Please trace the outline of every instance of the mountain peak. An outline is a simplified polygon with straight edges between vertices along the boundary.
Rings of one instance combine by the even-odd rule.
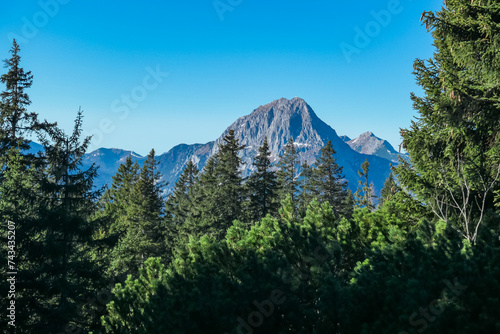
[[[244,145],[256,151],[267,136],[273,156],[276,157],[280,154],[284,144],[292,137],[297,145],[312,147],[321,146],[325,144],[325,138],[337,137],[336,132],[318,118],[312,109],[303,98],[295,97],[291,99],[281,98],[260,106],[248,115],[241,117],[226,130],[232,129]]]
[[[399,155],[394,149],[390,143],[376,136],[371,132],[365,132],[358,137],[347,142],[350,147],[354,150],[358,152],[363,154],[374,155],[390,160],[394,162],[398,160]]]
[[[302,114],[309,115],[312,117],[317,117],[311,107],[303,99],[298,97],[294,97],[293,99],[281,98],[273,101],[267,104],[260,106],[252,112],[257,114],[264,113],[268,113],[271,111],[276,114]]]

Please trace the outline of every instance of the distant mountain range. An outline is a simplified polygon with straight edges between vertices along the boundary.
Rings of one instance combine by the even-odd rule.
[[[166,194],[170,192],[187,162],[192,160],[201,170],[210,156],[217,152],[224,136],[231,130],[235,130],[235,136],[245,147],[240,153],[244,166],[242,172],[243,176],[248,176],[253,170],[252,161],[267,136],[269,144],[272,160],[275,164],[279,159],[289,138],[293,138],[301,162],[305,160],[310,164],[314,163],[322,147],[330,140],[336,153],[337,163],[342,166],[345,178],[349,183],[349,187],[354,191],[357,187],[359,178],[358,173],[361,164],[367,159],[370,163],[370,180],[374,186],[375,192],[379,193],[390,172],[390,164],[397,165],[398,157],[403,155],[398,153],[388,142],[375,136],[371,132],[367,132],[352,140],[346,136],[339,137],[336,131],[320,119],[304,100],[296,97],[290,100],[283,98],[261,106],[248,115],[241,117],[228,127],[220,137],[213,141],[203,144],[181,144],[174,147],[169,151],[158,156],[159,169],[168,185],[165,190]],[[120,165],[131,155],[133,159],[141,164],[146,159],[135,152],[119,149],[111,149],[101,148],[85,155],[83,163],[85,169],[94,163],[99,166],[99,176],[96,182],[97,187],[108,184]],[[32,150],[36,150],[40,147],[33,147]]]

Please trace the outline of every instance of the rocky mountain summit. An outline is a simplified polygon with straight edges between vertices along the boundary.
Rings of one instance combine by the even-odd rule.
[[[396,151],[390,143],[382,139],[377,137],[371,132],[365,132],[358,137],[354,139],[347,141],[347,144],[354,150],[360,153],[370,155],[374,155],[391,161],[397,163],[400,156],[404,158],[405,154],[401,154]]]
[[[321,149],[330,140],[335,151],[338,164],[344,167],[343,171],[350,188],[355,190],[359,179],[358,173],[361,163],[368,159],[370,163],[370,178],[377,193],[381,190],[382,186],[390,171],[390,164],[393,160],[393,156],[379,154],[385,144],[380,146],[369,136],[362,136],[347,142],[337,135],[336,131],[320,119],[313,110],[303,99],[296,97],[292,99],[282,98],[258,107],[249,114],[238,119],[226,129],[222,135],[214,141],[204,144],[181,144],[174,147],[169,151],[157,157],[160,171],[167,182],[166,193],[170,192],[186,164],[192,159],[201,171],[210,156],[216,153],[225,136],[229,130],[234,130],[236,138],[246,147],[240,152],[244,165],[242,172],[243,176],[248,176],[253,170],[252,162],[264,140],[267,136],[274,164],[283,152],[286,144],[290,138],[294,139],[300,162],[306,161],[310,164],[314,163]],[[100,166],[100,174],[97,184],[102,185],[110,182],[119,165],[125,157],[132,154],[133,158],[140,163],[145,159],[133,152],[115,149],[99,149],[86,155],[85,160],[85,165],[95,163]],[[350,147],[353,142],[356,149]],[[364,148],[357,152],[360,147]]]

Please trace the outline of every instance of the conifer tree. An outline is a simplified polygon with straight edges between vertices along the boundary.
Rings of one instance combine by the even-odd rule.
[[[413,105],[420,115],[409,128],[401,131],[404,148],[408,151],[411,162],[403,162],[397,169],[398,179],[405,188],[415,194],[430,207],[439,218],[451,224],[466,239],[474,244],[487,210],[493,206],[494,191],[500,189],[500,117],[499,106],[500,98],[499,77],[500,55],[498,51],[499,29],[499,5],[497,1],[479,1],[458,0],[445,2],[440,12],[424,12],[421,17],[427,29],[432,32],[436,49],[433,58],[426,61],[417,59],[414,64],[414,73],[425,94],[422,98],[412,94]]]
[[[185,167],[181,175],[175,185],[172,193],[166,202],[165,227],[165,241],[168,254],[172,254],[178,240],[180,237],[184,243],[189,239],[188,236],[191,232],[190,227],[193,222],[195,214],[195,204],[197,199],[195,187],[198,181],[198,169],[191,159]]]
[[[128,156],[125,162],[119,166],[117,173],[112,178],[112,183],[110,187],[106,189],[98,204],[100,209],[96,214],[102,224],[99,228],[94,238],[98,245],[96,257],[96,261],[102,261],[109,270],[111,261],[111,252],[117,245],[119,240],[125,236],[128,226],[128,211],[132,203],[132,191],[136,184],[139,176],[139,166],[137,162],[133,162],[131,156]]]
[[[357,171],[360,177],[362,179],[358,181],[358,189],[354,195],[358,206],[360,207],[364,207],[370,210],[374,210],[373,199],[376,197],[373,195],[372,186],[369,181],[369,162],[367,158],[366,161],[361,164],[361,171]]]
[[[320,154],[316,162],[316,167],[314,171],[314,184],[315,194],[317,198],[321,203],[328,202],[338,217],[344,210],[343,206],[346,195],[346,185],[343,181],[342,167],[338,166],[335,156],[336,153],[332,146],[331,141],[328,141],[326,145],[321,149]]]
[[[393,173],[391,172],[389,176],[386,180],[380,194],[379,205],[383,205],[383,203],[391,199],[399,190],[399,188],[396,183],[394,177]]]
[[[24,137],[36,131],[55,125],[46,123],[39,123],[36,113],[27,111],[27,108],[31,103],[30,99],[25,90],[31,87],[33,78],[31,71],[25,72],[20,63],[21,58],[19,54],[20,50],[19,46],[14,39],[13,45],[10,51],[12,55],[10,59],[4,60],[5,66],[9,71],[0,77],[0,82],[6,85],[6,89],[0,93],[0,154],[5,154],[10,147],[18,147],[22,149],[27,149],[29,141]]]
[[[190,235],[197,236],[204,234],[209,234],[217,225],[217,218],[215,213],[218,205],[221,204],[216,202],[216,194],[218,185],[215,173],[215,169],[217,162],[216,155],[212,155],[208,160],[193,186],[193,204],[190,215],[187,216],[185,222],[179,227],[180,236],[186,241],[188,240]]]
[[[33,268],[38,267],[43,255],[39,253],[43,246],[41,229],[38,225],[40,220],[39,175],[40,171],[25,164],[18,148],[10,148],[3,158],[5,164],[2,181],[0,183],[0,249],[4,255],[3,260],[7,269],[2,274],[2,279],[0,286],[3,292],[0,298],[2,305],[9,305],[11,300],[22,307],[16,309],[16,326],[17,333],[28,333],[34,324],[33,315],[39,314],[39,300],[45,300],[40,295],[40,291],[35,291],[32,283],[38,279],[39,270]],[[5,272],[16,271],[16,289],[15,298],[7,298],[9,289],[8,277]],[[8,328],[7,321],[11,320],[6,317],[1,317],[0,328]]]
[[[128,274],[137,273],[138,269],[142,267],[145,261],[150,257],[163,256],[165,252],[163,218],[164,214],[164,202],[162,196],[162,189],[164,184],[161,180],[161,176],[158,170],[154,150],[151,150],[147,157],[139,174],[138,178],[131,191],[127,211],[126,219],[124,223],[126,228],[123,236],[119,241],[112,254],[112,268],[115,274]]]
[[[300,192],[298,198],[298,203],[299,211],[302,216],[306,214],[307,206],[310,204],[314,197],[314,174],[315,176],[314,169],[305,161],[301,164],[300,183]]]
[[[278,188],[276,176],[276,172],[272,170],[269,147],[267,137],[264,140],[263,144],[259,149],[258,154],[255,158],[253,164],[256,168],[256,170],[248,179],[247,183],[250,193],[250,216],[253,221],[257,221],[269,214],[273,215],[277,213],[279,205],[277,192]]]
[[[193,200],[193,187],[197,180],[198,169],[191,159],[184,168],[178,180],[175,185],[172,193],[167,200],[167,210],[173,225],[178,226],[182,225],[192,210]]]
[[[133,162],[131,156],[128,156],[125,162],[119,166],[117,173],[112,178],[112,182],[111,187],[107,189],[102,198],[103,210],[103,215],[110,217],[112,224],[110,227],[110,232],[117,233],[123,233],[125,225],[122,221],[127,214],[127,210],[130,205],[132,200],[131,197],[132,191],[139,177],[139,166],[137,162]]]
[[[78,306],[85,297],[95,289],[101,278],[100,270],[91,262],[92,238],[96,224],[92,220],[101,191],[93,189],[93,181],[97,174],[97,168],[94,164],[88,170],[81,170],[82,159],[90,141],[90,137],[84,138],[80,144],[82,125],[82,112],[79,110],[72,135],[68,136],[61,130],[55,127],[48,129],[48,136],[39,136],[45,148],[46,169],[40,187],[40,202],[39,209],[40,215],[33,234],[34,242],[31,246],[38,255],[32,258],[31,277],[30,285],[25,288],[36,298],[38,305],[30,318],[34,321],[30,332],[59,332],[72,323],[86,324],[93,319],[83,318],[78,315]]]
[[[239,145],[239,140],[235,138],[234,130],[229,130],[228,134],[225,136],[217,154],[214,172],[217,184],[215,190],[214,199],[216,219],[217,225],[214,230],[219,237],[223,237],[227,229],[232,225],[233,221],[240,218],[242,213],[242,204],[244,196],[243,186],[241,174],[241,167],[242,163],[241,159],[238,155],[240,150],[244,149],[244,145]]]
[[[350,219],[352,218],[353,212],[356,205],[355,199],[351,189],[347,188],[346,196],[343,203],[343,208],[341,213],[344,218]]]
[[[279,191],[279,198],[281,202],[283,200],[289,195],[291,199],[295,206],[296,201],[297,183],[296,177],[298,161],[298,155],[296,151],[293,138],[290,138],[285,147],[284,152],[280,159],[278,163],[278,167],[277,176]]]

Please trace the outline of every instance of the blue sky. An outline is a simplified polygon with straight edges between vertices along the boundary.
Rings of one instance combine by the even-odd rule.
[[[399,128],[408,126],[415,115],[409,96],[411,91],[420,92],[411,73],[414,58],[428,58],[433,55],[432,38],[419,21],[422,11],[440,9],[442,1],[428,0],[335,1],[331,0],[265,0],[119,1],[38,0],[4,2],[0,16],[0,59],[8,58],[13,36],[20,44],[23,67],[34,74],[34,83],[29,92],[32,102],[31,109],[50,121],[56,121],[63,128],[70,132],[78,107],[82,107],[85,116],[84,127],[87,134],[94,134],[93,147],[115,147],[133,150],[144,156],[152,147],[160,154],[180,143],[204,143],[217,138],[232,122],[261,105],[282,97],[291,98],[298,96],[304,98],[321,118],[340,134],[355,137],[364,131],[371,131],[396,146],[400,144]]]

